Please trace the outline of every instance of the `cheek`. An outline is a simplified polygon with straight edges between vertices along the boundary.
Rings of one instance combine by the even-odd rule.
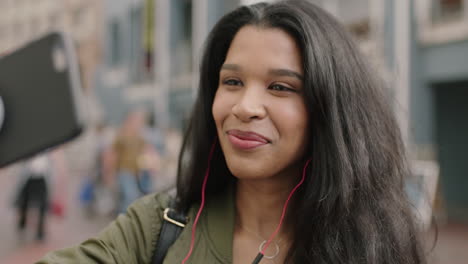
[[[296,121],[296,127],[299,139],[304,146],[308,144],[308,138],[309,124],[309,120],[307,112],[305,108],[305,106],[298,114],[298,118]]]
[[[218,129],[221,124],[221,122],[226,114],[226,107],[225,102],[226,104],[224,97],[220,91],[219,93],[219,88],[215,95],[212,108],[212,114],[215,121],[217,128],[218,126]]]
[[[297,102],[288,106],[276,108],[276,124],[280,134],[288,139],[288,141],[293,141],[298,143],[296,144],[306,144],[307,133],[308,129],[308,120],[307,111],[303,102]]]

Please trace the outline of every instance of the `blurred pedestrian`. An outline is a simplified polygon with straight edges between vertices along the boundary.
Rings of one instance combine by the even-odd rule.
[[[48,213],[52,214],[59,217],[63,217],[65,213],[67,188],[68,167],[64,156],[63,149],[60,147],[44,153],[39,154],[24,163],[19,173],[22,178],[19,183],[15,204],[18,212],[18,221],[17,226],[19,233],[25,231],[33,211],[37,211],[36,240],[41,241],[46,238],[46,226]]]
[[[150,190],[152,182],[148,174],[154,165],[149,165],[148,159],[154,159],[157,152],[151,144],[144,137],[144,130],[146,122],[146,113],[142,110],[134,110],[129,113],[121,127],[112,145],[105,155],[106,165],[106,176],[113,184],[117,184],[118,196],[118,212],[124,212],[132,202]]]
[[[22,182],[22,187],[18,190],[20,190],[17,201],[18,215],[18,231],[24,231],[32,208],[36,208],[38,212],[38,217],[36,233],[36,240],[43,240],[45,236],[46,215],[49,203],[49,188],[48,183],[51,172],[51,163],[47,154],[40,154],[28,162],[22,176],[24,179]]]

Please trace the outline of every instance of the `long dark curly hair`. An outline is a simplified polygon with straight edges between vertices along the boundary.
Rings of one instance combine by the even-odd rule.
[[[202,183],[211,145],[216,138],[216,129],[211,110],[218,85],[220,68],[224,62],[231,42],[241,27],[248,25],[269,28],[279,28],[292,36],[300,48],[304,73],[303,86],[310,124],[310,137],[307,156],[312,158],[312,164],[307,170],[308,175],[294,206],[295,222],[293,229],[293,243],[288,253],[286,263],[397,263],[401,264],[426,263],[417,227],[404,190],[404,179],[410,174],[400,133],[388,94],[377,75],[365,60],[350,35],[338,21],[322,9],[306,1],[281,1],[241,7],[227,14],[215,25],[207,40],[201,64],[199,90],[183,145],[179,160],[177,188],[180,209],[185,209],[199,201]],[[207,190],[208,199],[221,192],[236,179],[228,170],[221,148],[217,145],[212,162],[211,173],[217,176],[209,178]]]

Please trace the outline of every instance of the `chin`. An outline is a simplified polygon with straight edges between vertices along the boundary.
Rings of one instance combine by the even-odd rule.
[[[271,167],[265,164],[261,164],[261,162],[256,162],[256,163],[252,160],[247,160],[243,161],[237,160],[227,160],[227,164],[228,168],[232,175],[238,179],[245,179],[256,180],[265,179],[270,177],[274,175],[272,172]]]

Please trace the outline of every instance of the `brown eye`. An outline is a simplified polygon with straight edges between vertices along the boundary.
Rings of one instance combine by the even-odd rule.
[[[284,85],[278,84],[273,84],[269,86],[269,89],[274,91],[283,92],[297,92],[296,90],[288,87]]]
[[[229,79],[225,80],[222,82],[224,85],[233,86],[238,86],[242,85],[242,82],[240,80],[234,79]]]

